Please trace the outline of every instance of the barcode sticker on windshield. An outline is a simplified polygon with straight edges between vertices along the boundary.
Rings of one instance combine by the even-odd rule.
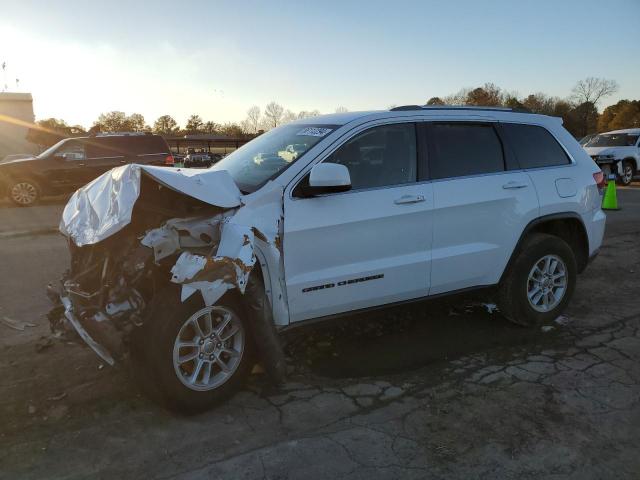
[[[323,137],[333,130],[329,128],[311,127],[307,127],[298,132],[297,135],[302,136],[306,136]]]

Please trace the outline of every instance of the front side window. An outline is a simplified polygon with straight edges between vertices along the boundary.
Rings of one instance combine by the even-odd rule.
[[[336,163],[344,165],[349,169],[351,179],[352,189],[374,188],[384,186],[403,184],[416,181],[416,169],[417,162],[415,125],[410,123],[380,126],[372,128],[355,136],[330,155],[324,162]]]
[[[570,163],[570,159],[560,145],[555,139],[545,128],[533,125],[515,124],[510,124],[506,123],[502,125],[503,130],[507,136],[509,144],[514,151],[520,167],[525,169],[552,166],[566,165]]]
[[[56,156],[64,156],[65,160],[74,161],[81,160],[85,160],[85,150],[84,145],[76,141],[68,142],[62,145],[56,152]]]
[[[431,176],[434,179],[450,178],[499,172],[505,169],[504,157],[502,144],[492,124],[442,123],[435,123],[428,126],[428,138],[430,146],[429,155],[429,161]]]
[[[327,125],[289,124],[274,129],[261,135],[243,146],[215,164],[211,169],[216,170],[226,170],[232,177],[241,191],[250,193],[256,190],[269,180],[274,178],[297,160],[316,144],[325,138],[339,126],[335,125]]]

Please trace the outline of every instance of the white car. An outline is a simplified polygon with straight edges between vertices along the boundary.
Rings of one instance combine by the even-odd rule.
[[[590,138],[584,146],[585,150],[600,167],[611,173],[617,173],[619,179],[622,184],[626,185],[630,184],[637,173],[640,165],[640,128],[635,128],[601,133]]]
[[[597,253],[604,235],[605,216],[600,207],[604,175],[557,118],[492,108],[406,106],[384,111],[334,114],[286,124],[256,138],[207,170],[179,170],[133,164],[117,168],[77,191],[65,207],[60,230],[70,239],[71,267],[57,291],[48,292],[57,305],[50,318],[54,330],[73,329],[110,365],[130,352],[167,406],[184,411],[200,411],[225,398],[239,388],[257,360],[277,379],[282,379],[284,362],[277,333],[296,326],[371,309],[482,288],[495,297],[504,317],[527,326],[554,319],[564,310],[575,288],[577,276]],[[307,146],[293,162],[255,162],[255,158],[299,144]]]

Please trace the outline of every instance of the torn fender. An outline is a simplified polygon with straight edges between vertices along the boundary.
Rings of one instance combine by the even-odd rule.
[[[244,294],[250,275],[257,261],[256,250],[260,250],[263,273],[273,272],[264,280],[268,284],[267,293],[274,307],[276,323],[280,325],[289,323],[284,288],[282,257],[279,248],[282,225],[282,188],[271,183],[254,195],[244,197],[245,204],[239,208],[227,210],[215,216],[168,220],[161,227],[148,231],[141,241],[142,245],[153,249],[156,262],[174,254],[180,254],[171,270],[171,282],[182,285],[181,301],[185,301],[199,291],[206,305],[214,305],[228,290],[236,288]],[[205,242],[203,237],[210,241]]]
[[[65,206],[59,228],[62,233],[71,238],[77,246],[95,244],[113,235],[130,223],[134,206],[140,194],[141,175],[147,175],[161,185],[214,206],[225,208],[240,207],[242,195],[231,176],[224,170],[208,170],[182,169],[132,164],[112,169],[76,191]]]
[[[211,256],[206,256],[194,254],[188,251],[183,251],[171,270],[172,275],[171,282],[183,285],[181,298],[183,302],[197,291],[201,292],[205,304],[212,305],[229,289],[236,288],[242,293],[244,293],[249,276],[255,264],[256,260],[253,249],[254,235],[252,228],[225,221],[220,224],[221,229],[220,242],[217,247],[215,255]]]

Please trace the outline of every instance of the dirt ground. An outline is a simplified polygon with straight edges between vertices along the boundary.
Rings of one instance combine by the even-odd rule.
[[[286,385],[276,390],[257,372],[246,388],[223,406],[202,415],[185,417],[166,412],[141,395],[126,366],[107,367],[86,347],[54,341],[47,337],[45,284],[57,278],[68,262],[63,240],[55,234],[2,239],[0,317],[35,324],[19,331],[0,323],[0,479],[57,478],[216,478],[242,479],[513,478],[631,479],[640,477],[640,263],[640,189],[626,192],[622,211],[610,213],[605,243],[600,255],[581,277],[567,313],[548,326],[528,329],[510,325],[497,312],[489,313],[482,298],[465,297],[398,308],[368,317],[355,317],[319,329],[294,331],[286,337],[290,376]]]

